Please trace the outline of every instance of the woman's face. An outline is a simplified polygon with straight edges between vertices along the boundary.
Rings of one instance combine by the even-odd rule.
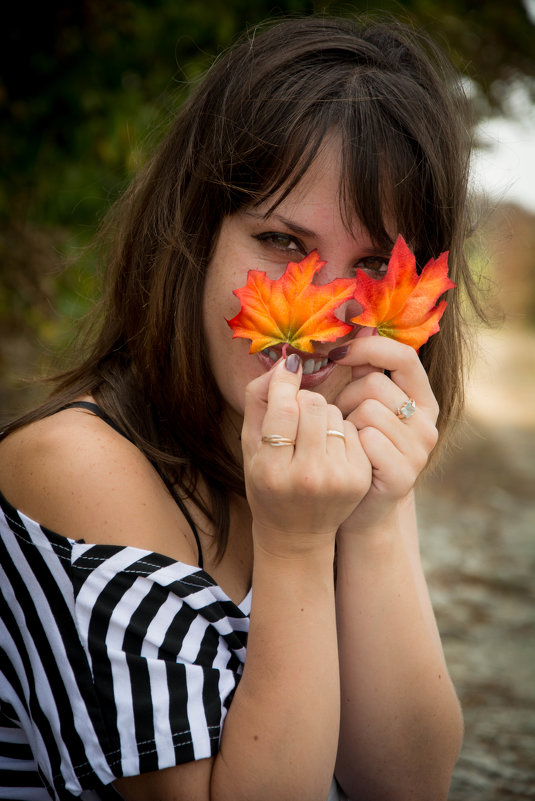
[[[281,354],[282,346],[270,349],[270,353],[249,354],[250,340],[232,338],[233,333],[226,320],[235,316],[240,310],[240,303],[233,290],[245,285],[249,269],[263,270],[273,280],[281,277],[289,261],[298,261],[315,248],[326,263],[315,277],[316,283],[323,284],[340,277],[354,277],[358,267],[380,277],[386,270],[389,253],[379,252],[366,231],[356,219],[349,232],[341,218],[339,194],[340,181],[339,151],[333,142],[325,148],[293,191],[267,216],[273,198],[259,207],[247,207],[224,219],[207,274],[204,297],[204,326],[212,372],[229,410],[241,418],[244,411],[245,388],[250,381],[269,369]],[[331,403],[350,379],[351,369],[326,360],[329,351],[357,335],[359,326],[348,335],[334,342],[314,343],[314,353],[302,353],[304,374],[301,386],[320,393]],[[361,311],[355,302],[348,302],[336,314],[347,321]]]

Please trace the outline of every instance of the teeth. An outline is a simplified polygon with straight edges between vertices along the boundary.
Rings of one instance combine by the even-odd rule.
[[[275,362],[278,360],[279,356],[275,350],[271,349],[267,352],[267,354],[271,360]]]
[[[318,371],[327,365],[328,359],[326,358],[321,360],[315,360],[311,359],[306,361],[303,366],[303,374],[308,375],[314,373]]]

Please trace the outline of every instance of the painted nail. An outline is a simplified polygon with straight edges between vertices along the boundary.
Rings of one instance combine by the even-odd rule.
[[[328,354],[328,359],[335,361],[344,358],[347,354],[349,350],[349,345],[343,345],[331,350]]]
[[[297,373],[298,370],[301,363],[301,360],[298,354],[292,353],[287,357],[285,361],[285,365],[286,369],[293,373]]]

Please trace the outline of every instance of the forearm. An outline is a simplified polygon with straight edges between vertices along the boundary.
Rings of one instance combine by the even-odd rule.
[[[338,545],[337,608],[341,678],[341,734],[336,773],[346,793],[357,798],[364,797],[369,801],[404,799],[438,801],[446,798],[451,774],[460,746],[462,726],[459,706],[449,678],[417,555],[415,521],[411,502],[405,501],[400,510],[375,532],[345,532]]]
[[[215,761],[212,777],[212,797],[218,801],[273,801],[326,800],[334,771],[339,727],[339,673],[331,547],[311,555],[285,559],[256,550],[253,580],[253,596],[250,631],[244,672],[225,722],[220,752]]]

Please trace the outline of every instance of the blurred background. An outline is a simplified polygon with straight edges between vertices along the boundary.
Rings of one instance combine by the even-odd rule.
[[[4,7],[0,56],[0,415],[4,420],[41,398],[45,390],[30,381],[58,363],[80,320],[99,292],[95,256],[88,247],[100,219],[163,132],[190,86],[243,28],[275,15],[321,11],[344,14],[381,8],[424,27],[444,45],[462,74],[473,105],[475,143],[473,184],[479,223],[469,247],[474,269],[478,270],[499,324],[483,331],[474,326],[475,353],[469,376],[467,413],[439,467],[421,483],[419,505],[423,558],[451,672],[464,707],[466,734],[449,801],[484,801],[535,798],[535,616],[533,579],[535,556],[535,0],[461,0],[339,3],[285,0],[276,4],[262,0],[58,0],[39,4],[30,12],[21,2]]]

